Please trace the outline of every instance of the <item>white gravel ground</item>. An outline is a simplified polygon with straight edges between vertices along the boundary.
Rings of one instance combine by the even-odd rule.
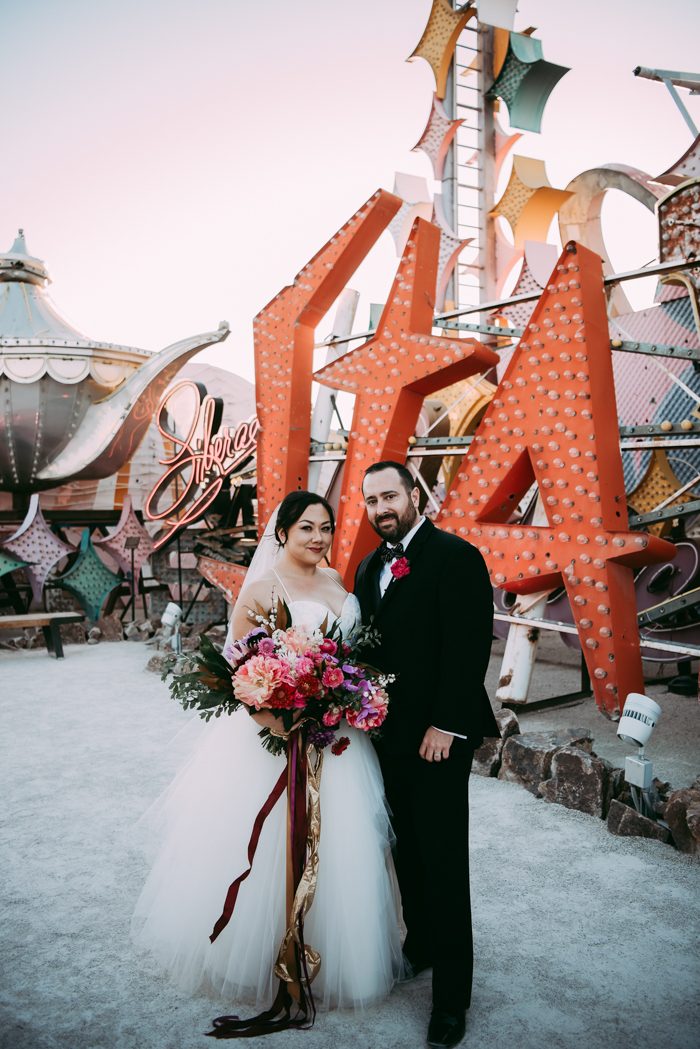
[[[147,869],[136,821],[174,773],[198,731],[187,715],[172,703],[158,677],[144,671],[147,653],[139,644],[67,646],[65,661],[56,661],[41,651],[0,653],[0,797],[2,801],[0,905],[2,972],[0,995],[0,1045],[5,1049],[186,1049],[211,1045],[201,1037],[213,1015],[232,1010],[233,1002],[181,995],[149,958],[135,952],[129,940],[129,916]],[[609,835],[602,821],[538,800],[512,784],[472,778],[472,865],[476,954],[475,990],[465,1045],[503,1049],[659,1049],[695,1049],[700,1024],[698,942],[700,865],[664,845]],[[398,988],[384,1005],[358,1016],[345,1013],[321,1014],[313,1031],[281,1034],[268,1045],[375,1049],[422,1047],[429,1010],[429,980]],[[565,719],[596,726],[598,715],[589,706]]]

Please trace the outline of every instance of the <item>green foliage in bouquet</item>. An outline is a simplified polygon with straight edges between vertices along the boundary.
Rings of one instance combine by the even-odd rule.
[[[174,657],[167,662],[161,676],[164,681],[172,675],[169,687],[172,698],[181,704],[185,710],[196,709],[205,722],[224,713],[231,713],[241,705],[233,694],[231,684],[231,666],[216,645],[203,633],[199,641],[199,650],[188,657],[186,665],[193,668],[180,673],[175,672],[177,662]]]

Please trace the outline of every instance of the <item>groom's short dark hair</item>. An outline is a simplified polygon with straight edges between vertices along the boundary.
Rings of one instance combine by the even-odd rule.
[[[373,464],[365,470],[364,477],[387,469],[394,469],[398,473],[403,485],[408,493],[418,486],[417,482],[414,476],[405,465],[396,461],[388,460],[384,460]]]

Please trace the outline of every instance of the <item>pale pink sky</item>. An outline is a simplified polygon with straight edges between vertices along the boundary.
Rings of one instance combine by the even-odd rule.
[[[227,342],[202,357],[253,378],[251,319],[379,185],[391,189],[395,170],[430,176],[427,158],[410,152],[425,126],[433,89],[432,72],[423,61],[405,62],[423,30],[431,0],[354,0],[350,3],[219,0],[2,0],[0,60],[5,87],[1,121],[0,248],[9,248],[18,226],[24,226],[30,250],[46,261],[53,279],[51,294],[61,313],[90,337],[154,349],[229,319],[233,331]],[[556,87],[546,110],[541,135],[525,135],[517,151],[546,158],[551,182],[560,187],[581,171],[604,162],[631,163],[658,175],[690,145],[691,136],[663,86],[634,78],[635,64],[699,72],[700,5],[693,0],[587,0],[521,0],[516,29],[537,25],[546,58],[574,68]],[[655,250],[654,220],[638,205],[610,200],[613,262],[626,269],[648,262]],[[387,233],[352,284],[363,292],[357,328],[367,326],[369,302],[384,300],[397,262]],[[683,96],[700,124],[700,100]]]

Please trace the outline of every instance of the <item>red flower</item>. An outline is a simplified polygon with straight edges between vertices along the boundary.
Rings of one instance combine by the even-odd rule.
[[[291,709],[294,705],[294,701],[295,695],[293,686],[286,683],[282,683],[273,690],[268,700],[269,707],[276,709]]]
[[[321,685],[317,677],[312,673],[301,675],[296,682],[296,689],[297,693],[304,695],[310,698],[318,695],[321,690]]]
[[[318,679],[312,674],[305,674],[297,680],[293,696],[293,706],[296,708],[304,708],[309,700],[319,695],[321,691],[321,685]]]
[[[321,641],[320,648],[320,652],[333,656],[335,656],[338,650],[338,646],[336,642],[329,638],[325,638]]]
[[[410,564],[408,560],[405,556],[403,556],[393,561],[391,565],[391,573],[397,580],[411,573]]]
[[[334,755],[338,755],[342,754],[345,749],[349,746],[351,741],[348,737],[341,737],[340,739],[336,740],[336,742],[331,745],[331,750]]]

